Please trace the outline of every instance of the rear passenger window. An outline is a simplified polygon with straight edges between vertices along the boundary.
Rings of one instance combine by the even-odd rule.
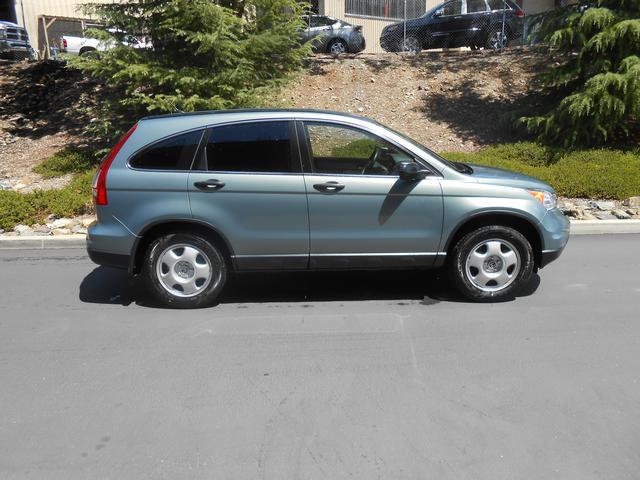
[[[493,11],[498,10],[502,10],[505,8],[505,4],[504,0],[488,0],[489,8]],[[507,4],[506,8],[508,9],[511,7]]]
[[[255,172],[284,173],[293,172],[289,130],[289,122],[283,121],[281,122],[261,122],[237,124],[213,128],[207,144],[206,151],[207,170],[223,172]]]
[[[485,12],[487,9],[487,7],[485,3],[485,0],[467,0],[467,12],[468,14],[481,12]]]
[[[155,144],[139,153],[130,161],[130,165],[135,168],[157,170],[189,170],[203,132],[200,130],[171,137]]]

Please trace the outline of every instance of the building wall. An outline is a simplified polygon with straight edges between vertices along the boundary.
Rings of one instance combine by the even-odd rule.
[[[383,51],[379,43],[380,34],[385,26],[400,21],[397,19],[389,19],[377,17],[370,17],[359,15],[355,15],[346,13],[346,0],[319,0],[319,13],[341,19],[353,24],[362,26],[363,33],[366,43],[365,53],[379,53]],[[523,8],[526,14],[534,14],[554,8],[554,0],[516,0]],[[442,3],[445,0],[425,0],[425,11],[430,9]]]
[[[42,15],[81,18],[85,18],[88,16],[83,14],[79,8],[82,4],[91,3],[112,3],[114,0],[15,0],[15,5],[18,23],[27,29],[31,42],[33,47],[38,49],[45,43],[42,37],[42,26],[38,26],[38,18]]]

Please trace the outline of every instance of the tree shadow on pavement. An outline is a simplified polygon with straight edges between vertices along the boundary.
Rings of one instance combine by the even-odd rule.
[[[370,300],[420,302],[426,305],[442,302],[469,302],[452,288],[444,273],[439,271],[397,271],[302,272],[296,273],[248,273],[232,275],[219,301],[221,304],[288,302],[366,301]],[[131,279],[126,271],[104,267],[98,267],[85,277],[79,288],[79,299],[85,303],[112,304],[127,306],[132,303],[147,307],[161,307],[150,298],[140,279]],[[518,297],[531,295],[537,290],[540,280],[536,273],[528,286]],[[516,298],[510,298],[503,301],[511,301]]]

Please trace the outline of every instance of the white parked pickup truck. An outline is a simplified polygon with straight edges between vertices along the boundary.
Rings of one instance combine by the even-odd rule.
[[[105,51],[111,49],[119,43],[137,48],[149,48],[151,44],[132,35],[126,34],[121,31],[113,29],[106,30],[113,35],[116,39],[110,41],[106,41],[93,38],[70,36],[63,36],[61,40],[61,52],[73,55],[83,55],[90,52],[101,51]]]

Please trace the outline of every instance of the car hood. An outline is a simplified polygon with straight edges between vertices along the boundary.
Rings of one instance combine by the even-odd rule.
[[[507,170],[474,164],[468,164],[473,170],[472,177],[481,183],[493,184],[505,186],[521,188],[540,189],[554,191],[553,188],[546,183],[534,177]]]

